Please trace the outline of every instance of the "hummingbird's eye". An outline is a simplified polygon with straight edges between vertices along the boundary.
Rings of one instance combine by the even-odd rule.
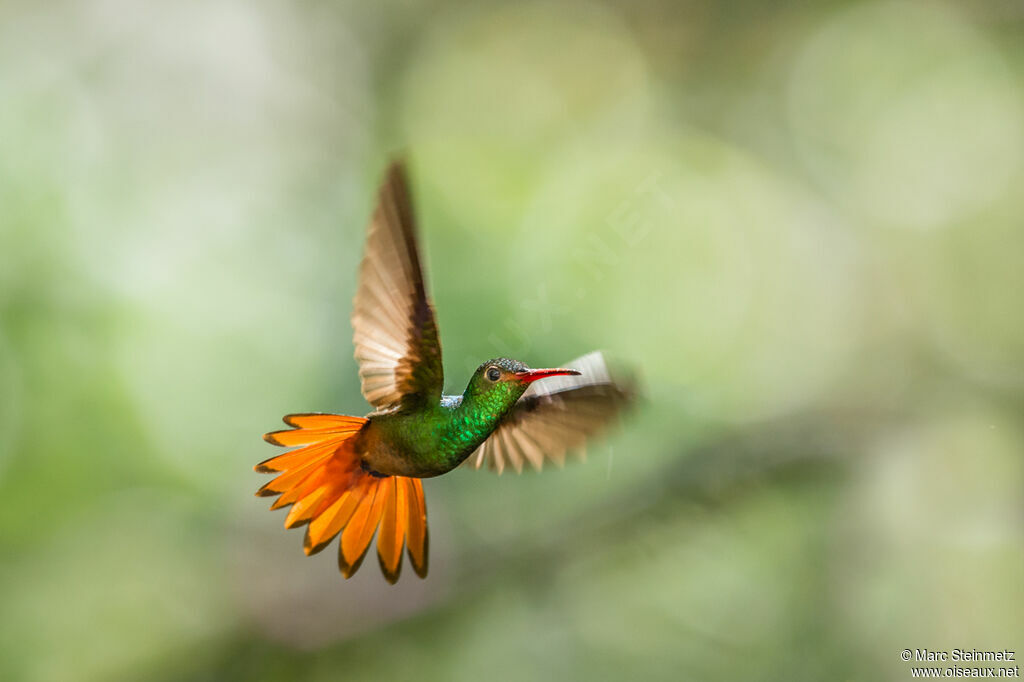
[[[486,372],[486,376],[489,380],[493,382],[497,381],[500,377],[500,371],[497,367],[493,367],[493,366],[488,368]]]

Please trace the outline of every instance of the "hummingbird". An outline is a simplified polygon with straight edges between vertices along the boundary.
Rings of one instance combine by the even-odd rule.
[[[418,251],[417,233],[405,165],[395,160],[387,168],[369,225],[351,317],[362,394],[374,409],[364,417],[324,413],[294,413],[282,418],[290,428],[265,434],[263,438],[272,445],[296,448],[255,465],[255,472],[279,474],[255,493],[259,496],[277,496],[270,509],[291,506],[283,523],[288,529],[305,525],[304,550],[307,556],[322,551],[339,534],[338,565],[345,579],[357,572],[376,533],[378,562],[387,581],[394,584],[400,576],[404,548],[418,577],[427,576],[429,540],[422,480],[448,473],[460,465],[521,472],[525,463],[540,471],[547,458],[562,466],[567,452],[578,449],[629,406],[635,393],[630,378],[613,378],[601,352],[591,352],[559,368],[532,369],[520,361],[502,356],[480,364],[461,395],[446,395],[438,330]]]

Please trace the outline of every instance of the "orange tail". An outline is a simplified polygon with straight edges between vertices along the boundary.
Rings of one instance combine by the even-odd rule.
[[[389,583],[395,583],[400,575],[404,543],[414,569],[421,578],[426,577],[428,566],[428,540],[425,504],[421,481],[415,478],[374,476],[363,470],[354,447],[355,437],[367,422],[364,418],[327,414],[292,414],[284,418],[285,423],[295,428],[266,434],[265,441],[281,446],[304,446],[260,463],[254,467],[257,472],[281,474],[258,490],[257,496],[281,496],[272,504],[271,509],[292,505],[285,520],[286,529],[308,524],[303,545],[307,556],[321,551],[340,533],[339,568],[347,579],[360,567],[378,525],[377,550],[381,569]]]

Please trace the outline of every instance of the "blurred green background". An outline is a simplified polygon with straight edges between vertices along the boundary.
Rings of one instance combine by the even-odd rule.
[[[556,3],[172,2],[7,0],[0,8],[0,679],[11,680],[667,679],[848,680],[909,679],[902,648],[1024,649],[1024,13],[1020,2],[580,2]],[[287,412],[317,410],[362,414],[348,318],[367,219],[383,164],[394,152],[408,153],[451,392],[459,392],[479,361],[504,354],[544,367],[598,348],[634,364],[643,376],[647,401],[582,463],[520,477],[462,470],[426,483],[432,542],[431,576],[387,586],[371,558],[352,581],[342,581],[330,552],[310,560],[253,491],[266,480],[250,468],[274,452],[259,440]]]

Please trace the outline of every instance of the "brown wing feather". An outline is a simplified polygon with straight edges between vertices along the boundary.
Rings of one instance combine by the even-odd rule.
[[[595,352],[566,364],[566,367],[582,371],[580,376],[555,377],[536,382],[520,399],[495,431],[467,461],[478,470],[485,464],[500,473],[508,466],[521,473],[525,463],[540,471],[546,458],[561,465],[567,452],[581,447],[624,410],[633,399],[632,381],[612,380],[601,353]]]
[[[415,223],[404,165],[394,162],[389,168],[379,194],[378,204],[370,223],[352,316],[355,350],[364,397],[375,407],[382,408],[419,397],[425,400],[439,400],[443,382],[440,345],[433,310],[427,296],[417,247]]]

